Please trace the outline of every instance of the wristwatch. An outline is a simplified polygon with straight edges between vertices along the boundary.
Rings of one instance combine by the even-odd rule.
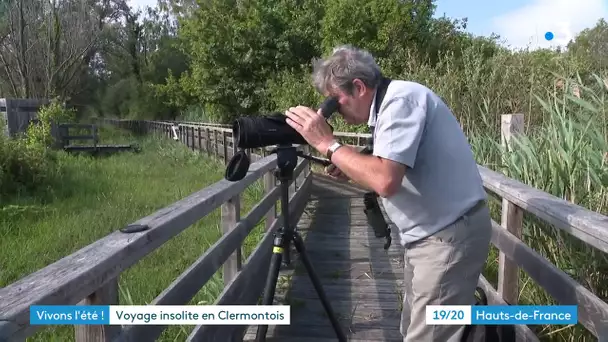
[[[331,158],[334,152],[338,149],[343,146],[340,142],[336,141],[334,141],[328,148],[327,152],[326,153],[328,160],[332,161],[331,160]]]

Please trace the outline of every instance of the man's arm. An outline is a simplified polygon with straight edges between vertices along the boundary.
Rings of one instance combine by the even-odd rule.
[[[410,98],[398,97],[388,101],[381,109],[376,125],[374,148],[372,155],[362,155],[349,146],[340,147],[332,156],[332,162],[346,175],[354,181],[377,192],[382,197],[390,197],[397,191],[408,167],[413,169],[426,120],[426,105]]]
[[[376,124],[376,130],[373,155],[364,155],[349,146],[343,146],[334,152],[331,159],[332,163],[352,180],[376,192],[384,198],[392,196],[399,187],[405,174],[406,167],[413,168],[424,128],[426,119],[426,105],[411,98],[398,97],[390,100],[382,106],[380,114]],[[308,143],[321,153],[325,154],[333,139],[333,133],[322,115],[307,107],[292,107],[286,111],[287,123],[305,138]]]
[[[378,193],[382,197],[390,197],[396,192],[400,185],[405,172],[405,165],[391,160],[371,155],[366,155],[362,154],[350,146],[343,146],[337,150],[332,156],[332,163],[344,173],[348,177],[355,182]]]

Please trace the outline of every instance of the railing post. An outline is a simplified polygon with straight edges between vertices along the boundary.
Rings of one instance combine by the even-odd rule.
[[[191,136],[192,134],[191,141],[191,148],[193,152],[196,149],[195,144],[195,131],[194,126],[191,126],[190,128]]]
[[[221,221],[223,234],[228,234],[233,229],[234,229],[237,223],[240,219],[240,194],[230,199],[221,206]],[[223,266],[223,274],[224,284],[227,285],[232,281],[242,266],[242,248],[240,247],[227,259]]]
[[[240,218],[240,195],[235,196],[222,205],[221,209],[222,215],[221,221],[223,234],[226,234],[235,227]],[[223,274],[224,284],[227,285],[232,281],[242,266],[242,249],[240,246],[226,261],[223,266]],[[208,145],[209,147],[210,133],[209,129],[206,129],[207,135]],[[237,149],[234,145],[232,149]]]
[[[98,144],[99,140],[97,127],[94,123],[92,126],[93,145],[94,148],[96,148]]]
[[[507,304],[516,305],[518,301],[519,287],[519,268],[514,262],[506,257],[504,253],[500,251],[499,256],[498,291]],[[522,228],[523,224],[523,210],[514,204],[503,198],[502,201],[502,207],[501,226],[519,239],[521,239]],[[507,114],[501,116],[501,142],[507,153],[511,150],[510,142],[512,137],[523,133],[524,123],[524,119],[523,114]]]
[[[520,134],[523,134],[524,128],[524,114],[502,114],[501,117],[501,143],[503,147],[507,148],[507,152],[511,150],[510,142],[511,138]]]
[[[264,193],[267,194],[273,190],[276,186],[274,174],[273,175],[274,170],[270,170],[264,174],[263,180],[264,184]],[[276,200],[274,204],[265,215],[265,230],[268,231],[273,223],[277,215],[277,211]],[[266,149],[262,148],[263,153],[263,157],[268,156],[268,152]]]
[[[210,155],[211,153],[211,132],[209,127],[207,127],[205,131],[206,131],[206,151],[207,155]]]
[[[202,152],[204,150],[202,144],[202,138],[201,127],[199,126],[197,127],[198,141],[198,148],[199,152]]]
[[[228,156],[228,142],[227,144],[228,139],[227,138],[228,132],[224,131],[222,131],[223,143],[223,154],[224,164],[227,165],[229,161],[230,158]]]
[[[118,336],[121,330],[121,326],[111,325],[75,325],[75,342],[107,342],[111,341]],[[96,291],[81,301],[79,305],[119,305],[118,286],[118,278],[113,278]]]
[[[188,126],[184,126],[184,131],[186,143],[186,147],[190,148],[190,144],[191,140],[190,135],[190,127]]]
[[[214,154],[217,159],[219,156],[219,152],[218,137],[218,133],[217,129],[214,129]]]

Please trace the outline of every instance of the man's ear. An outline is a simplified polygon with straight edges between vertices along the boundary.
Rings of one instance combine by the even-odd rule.
[[[359,79],[355,79],[354,81],[353,79],[353,84],[358,96],[360,97],[364,95],[367,90],[367,88],[363,82]]]

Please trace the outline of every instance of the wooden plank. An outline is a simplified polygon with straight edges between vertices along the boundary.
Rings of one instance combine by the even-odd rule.
[[[516,264],[506,256],[503,251],[499,251],[498,291],[506,302],[513,305],[517,305],[519,294],[519,270]],[[523,210],[507,200],[503,198],[502,205],[502,221],[501,225],[509,232],[519,239],[521,238],[523,223]]]
[[[227,134],[226,132],[222,132],[222,138],[223,140],[222,145],[223,149],[222,156],[225,164],[227,165],[229,162],[228,153]]]
[[[218,136],[218,133],[222,133],[216,130],[212,131],[214,132],[213,136],[214,152],[215,157],[218,158],[219,156]]]
[[[221,205],[222,211],[221,223],[223,234],[229,234],[232,229],[234,229],[237,223],[240,219],[240,195],[237,195]],[[224,284],[226,285],[230,283],[236,274],[242,267],[242,256],[241,245],[235,247],[234,252],[226,261],[223,267],[223,276]]]
[[[275,230],[281,225],[282,219],[282,213],[274,222],[272,227],[266,233],[262,241],[252,253],[247,262],[247,266],[241,270],[230,285],[226,287],[214,304],[217,305],[255,305],[263,289],[268,271],[271,248]],[[210,326],[200,325],[195,327],[188,337],[187,341],[230,341],[238,339],[242,339],[246,326],[227,326],[222,325]],[[310,190],[311,178],[307,178],[306,184],[290,198],[289,205],[291,216],[291,224],[295,224],[305,207]]]
[[[481,175],[486,189],[506,199],[517,206],[547,222],[552,225],[569,233],[586,243],[608,254],[608,217],[569,202],[509,178],[499,173],[482,166],[478,166]]]
[[[366,138],[370,138],[372,137],[370,133],[361,133],[343,132],[335,132],[332,134],[336,137],[355,137]]]
[[[381,291],[371,290],[367,288],[359,290],[358,288],[348,288],[337,286],[326,285],[323,282],[323,289],[331,302],[338,301],[364,302],[368,303],[375,302],[392,302],[399,301],[399,288],[385,288]],[[317,299],[319,298],[317,293],[312,286],[304,286],[296,292],[295,291],[290,294],[290,298],[307,299]],[[326,277],[322,279],[325,281]]]
[[[201,124],[185,123],[180,122],[180,126],[185,127],[191,128],[195,128],[202,127],[209,131],[224,132],[232,134],[232,130],[233,129],[224,127],[205,124]]]
[[[321,278],[344,279],[352,279],[361,280],[372,279],[377,280],[381,279],[386,280],[397,280],[402,278],[404,274],[402,263],[389,263],[386,259],[383,261],[373,261],[353,262],[347,261],[339,262],[323,263],[316,260],[312,260],[315,271]],[[304,268],[299,267],[295,273],[305,272]]]
[[[354,312],[359,318],[362,312],[366,312],[375,311],[385,313],[391,318],[395,311],[401,311],[402,301],[398,300],[394,301],[374,302],[354,302],[349,300],[343,301],[332,300],[331,304],[336,314],[341,316],[346,314],[350,315]],[[289,303],[291,305],[292,313],[292,317],[299,315],[303,312],[306,313],[311,312],[320,313],[324,313],[325,311],[324,307],[318,298],[301,299],[302,298],[292,297],[286,298],[285,303]],[[323,283],[325,286],[325,278]]]
[[[45,99],[13,99],[5,98],[2,105],[0,107],[0,114],[1,112],[0,119],[2,119],[0,123],[4,123],[3,128],[4,134],[10,137],[15,137],[20,133],[25,133],[32,120],[36,120],[38,116],[38,111],[40,107],[49,103],[49,100]]]
[[[263,176],[264,188],[264,192],[269,192],[273,189],[277,188],[276,183],[276,179],[274,176],[273,172],[268,172]],[[275,204],[267,213],[265,219],[266,219],[265,224],[265,229],[267,232],[270,228],[273,222],[276,218],[277,212],[277,207]]]
[[[204,285],[216,272],[228,258],[241,244],[279,196],[279,188],[266,194],[263,198],[243,219],[239,220],[234,229],[225,234],[216,242],[195,262],[158,296],[149,305],[184,305],[193,298]],[[167,326],[161,325],[150,326],[143,325],[141,326],[129,326],[125,328],[123,333],[117,341],[148,341],[157,339]]]
[[[508,151],[512,150],[511,140],[524,132],[524,114],[519,113],[517,114],[505,114],[501,115],[501,143],[504,148]]]
[[[0,290],[0,307],[4,309],[0,314],[0,320],[13,322],[20,326],[19,330],[27,335],[39,328],[29,326],[29,306],[35,304],[60,304],[67,305],[76,303],[97,289],[109,279],[116,277],[123,271],[179,233],[217,208],[224,202],[242,191],[276,165],[276,156],[270,156],[259,162],[252,164],[247,175],[239,183],[222,180],[135,222],[135,224],[146,225],[150,229],[136,233],[124,233],[117,231],[83,248],[72,254],[5,287]],[[0,330],[0,337],[4,336]]]
[[[61,123],[60,126],[62,127],[69,128],[73,128],[92,129],[96,127],[96,125],[95,124],[77,123]]]
[[[358,303],[344,303],[349,305],[342,308],[343,310],[335,313],[338,318],[341,322],[344,330],[356,331],[362,323],[368,325],[373,322],[374,327],[386,330],[394,330],[399,331],[401,311],[397,310],[380,310],[373,308],[365,308],[358,305]],[[320,306],[314,309],[305,307],[292,314],[289,330],[290,335],[296,335],[293,330],[300,328],[317,329],[329,326],[330,322],[323,308]],[[335,335],[332,329],[330,334]]]
[[[69,140],[95,140],[97,136],[93,135],[76,135],[72,136],[68,135],[69,136],[64,136],[64,139]]]
[[[348,341],[358,340],[361,341],[388,341],[403,342],[403,337],[398,329],[388,329],[384,327],[378,327],[377,320],[370,320],[366,322],[356,322],[352,325],[350,321],[344,319],[340,320],[343,330],[347,337]],[[322,339],[337,341],[336,336],[328,320],[325,326],[289,325],[291,326],[269,326],[267,341],[292,341],[292,337]],[[246,336],[243,340],[250,341],[255,340],[255,329],[251,334]]]
[[[113,325],[75,325],[75,340],[79,342],[92,342],[111,341],[121,333],[121,326]],[[118,284],[118,279],[115,278],[110,280],[100,288],[79,303],[81,305],[119,305]]]
[[[202,128],[198,127],[197,128],[198,146],[199,151],[203,151],[202,138],[201,129]]]
[[[356,294],[372,292],[379,293],[396,294],[400,292],[405,280],[401,277],[394,279],[356,279],[327,277],[322,279],[324,289],[328,292],[342,293],[344,295],[349,294]],[[296,274],[291,276],[290,286],[290,290],[293,294],[298,293],[306,293],[314,290],[308,274],[300,275]]]
[[[578,321],[583,325],[595,336],[601,340],[608,339],[608,305],[590,291],[579,284],[564,272],[544,258],[520,240],[493,221],[493,228],[492,243],[503,252],[520,267],[538,284],[557,301],[564,305],[578,305]]]
[[[504,252],[500,251],[499,253],[498,291],[506,302],[510,304],[517,304],[519,293],[519,271],[516,265],[505,256]],[[524,118],[523,114],[508,114],[506,115],[501,115],[501,143],[506,152],[501,158],[505,159],[512,149],[512,140],[523,133],[524,127]],[[504,198],[502,200],[502,214],[501,223],[504,228],[519,239],[521,238],[523,222],[523,210]]]

